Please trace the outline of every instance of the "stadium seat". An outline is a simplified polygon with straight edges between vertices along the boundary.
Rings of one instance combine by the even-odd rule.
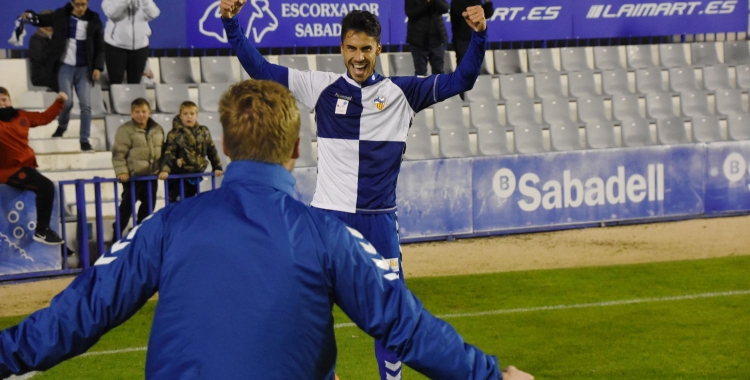
[[[668,92],[664,85],[661,67],[652,67],[645,69],[640,69],[636,70],[636,88],[637,92],[642,94],[657,93],[664,93]]]
[[[200,60],[202,80],[205,83],[233,83],[237,81],[234,75],[234,71],[232,67],[231,60],[234,57],[226,56],[202,56]]]
[[[562,121],[550,123],[549,129],[550,133],[550,146],[553,151],[567,151],[578,150],[582,148],[580,144],[579,128],[578,124],[570,120]]]
[[[750,115],[744,108],[742,104],[742,91],[737,89],[723,89],[725,90],[716,91],[715,97],[716,103],[716,109],[718,113],[725,115],[741,115],[750,116]]]
[[[648,117],[656,120],[673,118],[678,117],[675,113],[671,94],[663,93],[651,93],[646,95],[646,108]]]
[[[543,73],[554,72],[558,71],[554,64],[552,53],[552,49],[529,49],[527,52],[528,57],[529,71],[537,73]]]
[[[565,98],[548,98],[542,100],[542,112],[544,123],[550,124],[554,123],[561,124],[568,121],[572,121],[569,103],[569,100]]]
[[[607,70],[602,72],[602,85],[603,93],[609,95],[616,95],[633,94],[630,88],[630,82],[628,78],[628,71],[624,69],[615,69],[613,70]]]
[[[146,93],[146,86],[143,84],[111,84],[110,89],[111,103],[114,113],[128,115],[131,113],[131,102],[137,98],[147,98]]]
[[[720,64],[703,67],[703,80],[705,88],[713,91],[729,89],[733,89],[731,82],[730,84],[729,69],[726,65]]]
[[[415,69],[412,57],[410,53],[389,53],[390,75],[393,76],[410,76],[415,75]]]
[[[174,119],[177,114],[153,113],[151,116],[152,119],[162,127],[166,135],[172,128]]]
[[[669,68],[678,67],[688,66],[689,64],[686,57],[683,45],[678,43],[674,44],[659,44],[659,54],[660,62],[661,66]]]
[[[91,90],[91,114],[92,118],[100,119],[105,117],[108,113],[105,107],[103,92],[100,83],[95,83]],[[73,107],[71,110],[71,118],[76,119],[80,118],[80,103],[76,93],[73,97]]]
[[[545,99],[546,98],[566,98],[567,96],[563,94],[561,76],[559,72],[548,72],[546,73],[540,73],[534,74],[534,82],[535,94],[537,98]]]
[[[297,167],[313,167],[317,165],[317,161],[314,156],[311,136],[300,133],[300,157],[296,160],[295,165]]]
[[[496,74],[513,74],[522,73],[522,69],[519,50],[494,50],[493,54],[494,62],[494,69]]]
[[[445,74],[449,74],[454,72],[456,67],[456,63],[451,54],[450,51],[446,50],[444,54],[444,72]]]
[[[413,117],[411,121],[410,128],[424,129],[430,131],[434,134],[437,134],[437,130],[436,130],[428,125],[427,120],[426,112],[423,111],[418,113]]]
[[[473,155],[470,148],[469,137],[469,133],[468,128],[459,127],[439,129],[439,147],[440,155],[445,158],[455,158],[472,157]]]
[[[577,101],[577,107],[579,120],[587,124],[593,123],[595,124],[604,122],[605,121],[610,121],[605,112],[604,102],[604,98],[600,96],[594,96],[590,97],[580,97]]]
[[[240,71],[240,80],[242,81],[250,79],[252,79],[250,75],[246,72],[244,68],[241,68]]]
[[[612,101],[613,117],[618,120],[624,121],[625,120],[639,119],[643,118],[640,111],[638,96],[633,94],[625,94],[623,95],[618,95],[613,97]]]
[[[598,94],[594,77],[594,72],[590,70],[586,71],[570,72],[568,73],[569,95],[577,97],[585,97],[598,96]]]
[[[621,58],[618,46],[599,46],[594,48],[594,60],[595,68],[601,70],[611,70],[619,68],[624,68],[621,62]]]
[[[585,71],[593,69],[589,66],[585,47],[569,47],[560,49],[561,63],[562,70],[570,72],[575,71]]]
[[[118,115],[109,115],[105,116],[105,127],[107,143],[107,149],[111,150],[113,145],[116,133],[118,128],[127,122],[131,120],[130,115]]]
[[[404,155],[404,160],[413,160],[434,159],[435,157],[432,151],[432,143],[431,132],[429,129],[420,127],[413,123],[407,134],[406,147]]]
[[[279,58],[279,64],[286,67],[303,71],[309,71],[310,69],[308,60],[306,55],[280,55]]]
[[[449,99],[445,101],[438,103],[433,106],[434,116],[434,124],[437,130],[439,131],[443,129],[449,129],[461,127],[467,130],[469,128],[465,125],[463,117],[462,102]]]
[[[521,126],[526,125],[539,124],[536,119],[536,115],[534,101],[530,99],[516,99],[506,103],[506,112],[508,123],[514,126]]]
[[[694,117],[691,120],[693,141],[707,143],[711,142],[724,141],[724,139],[721,135],[721,133],[719,117],[714,115],[704,115],[706,116]]]
[[[742,89],[750,89],[750,64],[745,64],[743,65],[736,66],[736,74],[737,86]]]
[[[300,119],[301,123],[300,128],[301,132],[311,136],[312,140],[316,140],[316,133],[317,135],[316,127],[311,114],[310,109],[298,102],[297,104],[300,115]]]
[[[317,71],[321,71],[337,73],[343,73],[347,70],[341,56],[336,54],[323,54],[315,56],[316,62]]]
[[[724,62],[726,65],[730,65],[734,66],[744,64],[750,64],[750,46],[748,40],[743,40],[739,41],[724,41]]]
[[[629,68],[636,69],[643,69],[652,67],[656,66],[652,52],[651,45],[630,45],[626,47],[627,57],[627,64]]]
[[[214,112],[199,112],[198,117],[198,123],[207,127],[213,138],[216,139],[220,138],[223,134],[223,129],[219,118],[219,114]]]
[[[491,128],[505,128],[500,118],[496,103],[492,101],[478,101],[474,102],[471,102],[469,106],[470,110],[470,127],[478,131],[482,129]]]
[[[464,98],[467,102],[482,101],[493,101],[497,103],[499,102],[498,95],[493,85],[493,77],[490,75],[480,75],[477,79],[472,89],[464,93]]]
[[[190,100],[189,91],[187,84],[156,84],[155,91],[157,110],[164,113],[179,113],[179,108],[181,103],[187,100]]]
[[[690,140],[686,133],[683,120],[678,117],[672,117],[670,118],[657,119],[657,139],[659,144],[664,145],[669,145],[689,143]]]
[[[615,140],[614,126],[613,122],[605,120],[601,120],[599,121],[586,123],[586,140],[588,149],[599,149],[612,148],[617,146]]]
[[[500,85],[500,90],[501,98],[507,100],[523,98],[530,98],[528,91],[527,80],[526,74],[520,73],[515,74],[499,75]]]
[[[729,139],[734,141],[741,140],[746,140],[750,139],[750,117],[747,115],[730,115],[728,118],[728,135]]]
[[[201,111],[214,112],[218,112],[218,104],[221,97],[228,89],[231,83],[201,83],[198,88],[199,94],[199,106]]]
[[[670,90],[675,92],[692,91],[701,90],[696,80],[695,71],[691,66],[684,66],[680,67],[669,68],[669,80]]]
[[[193,76],[191,63],[189,57],[161,57],[159,60],[161,82],[167,84],[181,84],[185,83],[190,84],[198,83]]]
[[[680,102],[682,115],[687,116],[692,118],[708,116],[714,116],[709,108],[708,97],[708,92],[704,91],[685,91],[680,94]]]
[[[514,143],[515,151],[520,154],[527,154],[547,152],[547,151],[544,145],[544,138],[541,124],[530,124],[528,125],[514,126]]]
[[[651,136],[649,122],[642,117],[637,119],[629,119],[621,120],[621,133],[622,145],[626,147],[637,147],[654,145],[655,143]]]
[[[699,66],[704,66],[721,64],[718,55],[715,43],[713,42],[696,42],[690,44],[691,50],[691,57],[692,65]]]
[[[508,148],[507,144],[506,129],[503,125],[499,127],[487,127],[479,128],[477,132],[477,151],[479,155],[486,156],[491,156],[511,154],[512,153]]]

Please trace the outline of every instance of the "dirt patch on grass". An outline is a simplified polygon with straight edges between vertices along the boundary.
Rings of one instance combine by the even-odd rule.
[[[478,238],[403,245],[404,270],[407,278],[543,269],[595,266],[696,259],[750,254],[750,216],[690,220],[686,221],[584,229]],[[0,286],[0,316],[25,315],[48,305],[51,298],[72,281],[71,277],[27,283]]]

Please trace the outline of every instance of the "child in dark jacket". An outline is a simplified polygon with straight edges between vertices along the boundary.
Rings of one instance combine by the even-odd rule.
[[[162,169],[158,179],[166,180],[170,174],[182,174],[203,173],[208,166],[209,160],[214,173],[217,177],[223,174],[222,166],[218,152],[208,128],[197,123],[198,109],[197,105],[191,101],[184,101],[180,107],[180,114],[173,119],[173,127],[167,136],[163,154]],[[168,179],[169,203],[196,195],[201,178],[189,178],[185,179]],[[181,197],[180,182],[182,182],[184,188]]]

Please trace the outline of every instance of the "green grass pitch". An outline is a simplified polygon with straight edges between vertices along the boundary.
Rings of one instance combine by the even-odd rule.
[[[530,271],[464,276],[407,279],[408,285],[435,315],[455,315],[446,318],[468,341],[499,357],[503,365],[512,364],[542,379],[750,379],[750,256],[724,258],[635,265]],[[144,373],[145,351],[101,353],[105,351],[146,347],[155,303],[150,301],[134,318],[105,336],[86,356],[73,359],[46,372],[35,375],[32,380],[59,379],[142,379]],[[376,379],[378,375],[372,352],[372,339],[355,327],[338,327],[336,331],[339,348],[338,373],[342,380],[357,379]],[[22,317],[0,318],[0,329],[17,323]],[[407,368],[403,377],[408,380],[425,378]],[[335,310],[337,324],[350,322],[339,310]]]

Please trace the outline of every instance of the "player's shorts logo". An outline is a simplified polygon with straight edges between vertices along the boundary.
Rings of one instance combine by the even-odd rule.
[[[377,96],[374,100],[373,98],[373,102],[377,108],[381,111],[385,108],[386,104],[386,98],[382,96]]]

